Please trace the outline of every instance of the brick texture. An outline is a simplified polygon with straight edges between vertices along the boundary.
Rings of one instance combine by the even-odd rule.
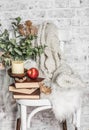
[[[89,84],[89,0],[0,0],[0,22],[2,23],[2,27],[5,28],[10,28],[10,24],[13,19],[14,18],[19,16],[24,20],[30,19],[36,24],[42,23],[42,22],[46,20],[50,21],[54,23],[58,26],[59,30],[59,35],[60,43],[63,44],[64,49],[63,50],[66,61],[77,73],[79,73],[83,80],[88,86]],[[40,113],[34,117],[32,121],[32,125],[31,129],[34,130],[57,130],[59,129],[59,125],[54,116],[52,112],[47,111],[44,115],[44,113]],[[81,130],[89,130],[89,103],[87,102],[83,105],[82,109],[81,122]],[[4,118],[0,124],[0,130],[5,130],[6,127],[7,129],[8,130],[13,130],[15,129],[14,122],[15,124],[15,119],[11,118],[11,121],[8,121],[9,116],[7,113],[6,119],[4,116]],[[3,81],[4,75],[0,70],[0,92],[3,88]],[[1,97],[1,92],[0,95]],[[11,124],[12,121],[12,126]],[[71,126],[70,129],[71,130]]]

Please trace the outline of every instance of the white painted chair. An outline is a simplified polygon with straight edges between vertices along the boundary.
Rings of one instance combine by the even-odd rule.
[[[44,54],[43,53],[42,57],[37,58],[37,61],[36,61],[38,65],[38,67],[41,73],[39,74],[44,75],[41,77],[44,77],[48,79],[52,79],[52,76],[55,70],[59,67],[62,57],[62,56],[59,44],[58,29],[54,24],[46,23],[42,23],[44,24],[40,25],[38,32],[38,39],[36,43],[38,45],[46,45],[47,47]],[[20,113],[21,111],[21,130],[27,130],[27,128],[30,128],[31,120],[32,117],[38,112],[44,110],[53,108],[52,107],[50,101],[46,99],[40,99],[38,100],[17,100],[17,103],[20,104],[21,109]],[[74,114],[74,121],[73,121],[75,125],[75,130],[79,130],[80,126],[80,110],[79,110],[75,113]],[[36,108],[30,113],[28,117],[27,116],[27,110],[26,108],[32,106],[38,107]],[[65,126],[63,130],[66,130]],[[53,62],[52,63],[52,64],[49,63]],[[52,65],[52,69],[51,67]]]
[[[53,108],[52,107],[52,106],[49,100],[47,99],[40,99],[38,100],[17,100],[17,102],[20,106],[21,118],[20,116],[21,120],[21,130],[26,130],[31,127],[31,120],[34,115],[38,112],[49,109]],[[81,109],[79,109],[76,113],[75,112],[73,116],[74,116],[73,124],[75,124],[75,130],[80,130],[80,119]],[[27,107],[32,107],[30,106],[36,107],[28,116],[27,114]],[[67,130],[65,128],[62,130]],[[19,128],[17,129],[19,130]]]

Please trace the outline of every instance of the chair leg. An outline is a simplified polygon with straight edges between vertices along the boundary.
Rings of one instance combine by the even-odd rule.
[[[21,123],[21,119],[19,118],[17,119],[16,130],[20,130]]]
[[[67,126],[66,119],[63,123],[63,130],[67,130]]]
[[[77,110],[75,114],[74,112],[74,118],[75,130],[80,130],[80,126],[81,116],[81,108]]]
[[[76,126],[75,129],[76,130],[78,130]]]

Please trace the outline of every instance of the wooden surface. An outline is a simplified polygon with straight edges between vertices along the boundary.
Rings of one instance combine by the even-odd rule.
[[[63,123],[63,130],[67,130],[67,124],[66,119]]]
[[[20,130],[21,120],[20,118],[17,119],[16,130]]]
[[[10,77],[15,78],[24,78],[22,77],[26,76],[27,69],[24,69],[24,73],[22,74],[13,74],[11,69],[12,68],[8,69],[8,73]]]

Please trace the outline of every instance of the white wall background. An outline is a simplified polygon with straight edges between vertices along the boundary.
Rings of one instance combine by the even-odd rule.
[[[44,21],[50,21],[55,23],[59,28],[59,37],[62,43],[63,41],[64,43],[64,52],[66,60],[75,71],[79,73],[86,84],[89,85],[89,0],[0,0],[0,21],[3,25],[3,27],[8,28],[10,27],[10,24],[13,19],[14,18],[20,16],[24,22],[24,20],[26,20],[30,19],[31,20],[36,24],[42,23]],[[44,112],[34,117],[31,130],[58,130],[59,128],[58,123],[55,118],[52,112]],[[82,110],[81,121],[81,130],[89,130],[89,102],[85,103],[87,104],[83,104]],[[0,130],[6,130],[4,129],[10,130],[14,130],[15,122],[12,114],[12,117],[8,114],[6,115],[0,123]],[[1,78],[2,77],[3,79],[3,74],[4,73],[0,72],[0,88],[2,91],[2,86],[3,82]],[[2,116],[2,109],[0,113]],[[0,95],[1,97],[1,93],[0,91]]]

